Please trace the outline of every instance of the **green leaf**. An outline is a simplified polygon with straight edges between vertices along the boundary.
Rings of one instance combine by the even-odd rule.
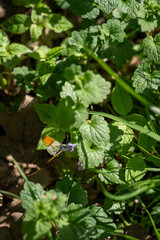
[[[75,103],[77,100],[76,94],[74,90],[75,86],[70,84],[69,82],[65,82],[64,86],[62,87],[62,91],[60,93],[61,98],[63,98],[70,97]]]
[[[116,64],[117,67],[121,67],[122,65],[126,63],[127,60],[130,60],[133,54],[132,47],[131,43],[127,40],[129,39],[125,39],[124,41],[119,43],[120,42],[114,43],[109,42],[104,45],[104,51],[103,56],[108,58],[112,60],[112,62]]]
[[[22,6],[29,7],[27,8],[32,7],[33,7],[41,2],[41,0],[12,0],[14,5]]]
[[[110,82],[108,82],[102,77],[98,74],[94,74],[93,72],[88,70],[87,72],[82,75],[76,77],[76,82],[77,84],[75,90],[76,94],[83,103],[88,106],[90,104],[97,104],[107,98],[107,96],[110,92],[110,88],[111,86]]]
[[[63,210],[63,215],[65,219],[66,223],[66,225],[63,225],[60,229],[60,239],[63,240],[70,240],[72,237],[72,240],[87,240],[91,239],[94,235],[96,231],[95,229],[96,225],[96,222],[94,218],[92,217],[91,216],[90,211],[87,209],[82,207],[82,205],[78,204],[71,203],[67,208]]]
[[[116,229],[116,225],[114,224],[112,219],[108,217],[106,213],[104,212],[103,208],[99,207],[101,206],[96,206],[95,204],[89,207],[89,208],[91,212],[91,216],[96,220],[96,227],[97,233],[93,236],[91,237],[94,239],[99,239],[103,237],[101,236],[105,236],[109,234],[110,236],[110,233],[114,231]]]
[[[144,32],[150,32],[154,30],[157,26],[157,21],[156,16],[152,14],[148,14],[148,11],[145,9],[141,9],[137,14],[138,23],[141,27],[141,31]]]
[[[9,56],[6,56],[1,59],[1,64],[5,66],[7,69],[12,70],[13,70],[13,68],[17,66],[20,62],[19,58],[17,56],[13,55],[9,55]],[[7,55],[10,53],[6,52],[7,54]]]
[[[7,35],[4,31],[0,29],[0,46],[3,46],[4,48],[8,45],[9,45],[10,42]],[[1,55],[1,54],[0,53],[0,55]]]
[[[65,18],[64,16],[57,14],[50,14],[46,16],[44,20],[44,25],[45,27],[53,30],[57,33],[60,33],[64,31],[67,31],[73,27],[72,23]]]
[[[80,125],[84,122],[88,115],[87,109],[86,109],[84,105],[80,104],[75,104],[75,103],[70,97],[66,97],[66,98],[61,100],[58,104],[56,110],[56,120],[62,130],[67,131],[69,131],[74,128],[79,128]]]
[[[142,159],[144,158],[138,157],[133,157],[135,158],[130,158],[127,163],[126,166],[125,175],[125,179],[128,183],[132,183],[140,180],[141,179],[142,179],[146,172],[145,167],[146,169],[146,165],[144,160]]]
[[[94,0],[79,0],[77,5],[77,1],[75,0],[66,0],[69,5],[70,9],[74,11],[76,15],[81,16],[82,16],[82,18],[94,19],[95,18],[99,15],[99,10],[94,4]]]
[[[31,15],[31,19],[33,23],[38,25],[41,24],[42,24],[43,18],[42,14],[41,13],[40,9],[37,8],[37,9],[32,10]]]
[[[102,182],[104,182],[106,184],[124,184],[124,183],[121,179],[121,175],[122,175],[120,171],[122,166],[122,164],[118,163],[119,162],[114,159],[111,159],[107,161],[107,169],[100,169],[99,172],[98,176]]]
[[[13,33],[14,34],[21,34],[25,32],[30,28],[31,22],[30,18],[23,14],[17,14],[12,16],[1,24],[3,28],[4,28],[8,31]]]
[[[126,117],[127,120],[135,124],[137,124],[141,126],[143,126],[147,125],[147,121],[144,116],[143,116],[139,114],[134,113],[129,115]]]
[[[29,53],[33,52],[29,49],[29,48],[24,45],[17,43],[13,43],[7,46],[7,51],[11,54],[15,55],[19,55]]]
[[[118,215],[122,213],[125,209],[125,204],[124,200],[122,203],[122,201],[120,202],[116,202],[110,199],[106,198],[104,202],[104,208],[107,213],[111,215],[112,214],[116,214]]]
[[[88,30],[81,30],[77,31],[73,31],[71,34],[71,38],[69,38],[69,44],[78,47],[78,49],[82,48],[87,45],[90,46],[92,42],[92,38],[90,34],[89,35]]]
[[[67,3],[66,0],[56,0],[56,4],[62,8],[62,9],[66,9],[71,5]]]
[[[142,7],[141,3],[137,2],[136,0],[132,0],[131,2],[130,0],[129,8],[128,6],[127,12],[130,17],[134,19],[136,19],[138,15],[138,13]]]
[[[156,70],[155,70],[152,72],[150,65],[147,63],[143,63],[145,64],[139,64],[132,77],[133,83],[133,87],[134,87],[136,92],[141,93],[143,93],[147,95],[150,92],[148,91],[158,90],[158,86],[160,86],[160,72]]]
[[[159,39],[160,37],[160,33],[156,34],[154,38],[151,36],[147,36],[143,41],[142,48],[143,46],[144,52],[147,56],[150,62],[151,61],[152,61],[158,64],[160,63],[160,43]]]
[[[32,42],[35,42],[39,37],[40,36],[42,35],[43,27],[43,25],[32,24],[30,28],[30,31]]]
[[[110,147],[111,149],[109,150],[115,150],[119,144],[120,141],[122,140],[123,132],[122,130],[117,127],[119,126],[114,125],[114,122],[113,122],[109,124],[108,125],[108,126],[110,130],[110,143],[111,147]]]
[[[155,146],[156,148],[157,143],[158,142],[154,139],[142,133],[141,132],[138,136],[138,145],[139,145],[143,148],[149,152],[153,150],[154,150]]]
[[[40,62],[38,62],[37,67],[38,74],[42,83],[42,85],[45,85],[48,80],[52,74],[54,69],[55,69],[55,61],[51,60],[50,61]]]
[[[111,144],[109,144],[110,140],[110,134],[109,136],[110,131],[108,127],[108,123],[105,121],[103,117],[96,115],[95,115],[90,118],[92,119],[87,121],[81,125],[79,131],[81,132],[83,139],[89,139],[87,140],[92,141],[96,144],[94,145],[103,145],[107,148],[106,149],[110,147],[106,146]]]
[[[121,154],[125,154],[127,152],[131,145],[133,140],[134,136],[133,130],[127,126],[122,124],[118,122],[116,122],[111,125],[113,126],[117,126],[119,130],[122,130],[123,132],[122,138],[119,142],[117,148],[119,153]]]
[[[133,104],[132,99],[128,92],[123,89],[123,88],[119,86],[121,85],[116,84],[116,85],[112,92],[112,105],[115,111],[120,115],[125,116],[130,112],[133,107]]]
[[[65,194],[68,195],[69,191],[70,193],[68,203],[68,204],[73,203],[78,204],[82,204],[83,206],[87,205],[88,202],[87,197],[87,192],[80,186],[80,182],[78,181],[79,182],[74,181],[72,185],[72,183],[73,179],[69,176],[64,176],[62,179],[62,181],[58,181],[56,184],[56,189],[58,189]]]
[[[100,9],[106,13],[106,14],[110,14],[117,6],[118,4],[117,0],[106,0],[108,1],[104,0],[93,0],[97,3],[98,3]]]
[[[17,85],[21,87],[22,90],[31,91],[29,90],[34,90],[34,85],[32,84],[38,80],[38,79],[36,75],[36,71],[34,70],[29,70],[28,67],[23,66],[21,67],[14,68],[13,73],[14,77],[17,81],[16,82]]]
[[[38,47],[38,49],[30,54],[30,56],[37,60],[44,61],[46,61],[48,52],[50,51],[50,48],[46,46],[41,45],[43,46]]]
[[[55,118],[55,111],[56,107],[54,105],[48,104],[34,104],[34,107],[39,116],[41,121],[47,124],[52,124],[54,122]]]
[[[43,140],[44,135],[45,136],[49,136],[59,141],[59,142],[63,142],[65,138],[66,134],[61,130],[59,129],[59,125],[54,122],[52,122],[52,124],[47,125],[43,130],[41,134],[41,137],[39,141],[37,146],[37,150],[40,150],[47,149],[47,147]]]
[[[82,67],[79,65],[71,64],[70,66],[65,68],[64,73],[63,75],[66,80],[71,83],[74,83],[75,81],[75,75],[80,75],[82,72]]]
[[[126,32],[125,34],[124,30],[127,25],[123,20],[122,22],[117,19],[109,19],[107,22],[107,23],[102,24],[102,28],[101,32],[104,37],[105,38],[109,38],[112,42],[117,41],[119,42],[123,42],[126,35]]]
[[[83,168],[93,168],[98,166],[102,163],[103,163],[104,158],[105,154],[104,155],[105,148],[104,146],[100,144],[101,145],[95,145],[94,141],[87,139],[82,139],[78,144],[78,148],[77,146],[78,151],[79,161],[83,163]]]
[[[28,184],[25,183],[24,185],[24,189],[20,192],[20,196],[22,200],[22,207],[25,209],[31,209],[33,207],[33,203],[35,200],[32,195],[30,189],[29,187],[28,189]],[[42,199],[42,197],[45,192],[42,187],[39,183],[36,184],[32,182],[30,182],[30,185],[33,191],[34,191],[34,195],[35,195],[37,200],[40,199]]]
[[[48,61],[49,60],[53,58],[56,58],[61,55],[62,49],[62,47],[58,46],[56,47],[55,47],[49,50],[46,57]]]
[[[2,90],[7,84],[7,82],[6,78],[3,77],[3,74],[0,74],[0,90]]]

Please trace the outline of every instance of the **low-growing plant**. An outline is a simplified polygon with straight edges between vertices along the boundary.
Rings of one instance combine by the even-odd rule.
[[[26,14],[15,14],[2,22],[0,33],[0,61],[2,68],[0,76],[0,89],[10,89],[13,85],[14,78],[21,91],[34,94],[39,100],[41,104],[35,104],[34,107],[41,121],[46,125],[41,134],[37,149],[42,150],[47,148],[43,140],[43,136],[49,136],[62,143],[68,135],[71,143],[77,146],[73,152],[65,152],[66,158],[75,159],[74,172],[70,165],[61,171],[61,180],[57,181],[54,189],[47,191],[39,184],[29,182],[19,166],[15,163],[25,180],[24,189],[19,193],[25,213],[23,221],[24,240],[36,240],[44,238],[62,240],[106,239],[111,236],[119,236],[129,239],[139,239],[123,233],[126,226],[138,223],[147,229],[149,233],[160,239],[159,226],[159,192],[160,180],[159,173],[160,161],[159,144],[160,138],[159,134],[160,96],[159,92],[160,80],[160,0],[56,0],[57,8],[60,14],[54,13],[52,9],[41,0],[12,0],[16,6],[23,6],[31,10]],[[90,196],[87,190],[94,184],[103,193],[102,198],[94,199],[94,203],[90,203]],[[61,34],[58,42],[45,44],[46,30],[50,33]],[[24,35],[27,40],[23,43],[11,42],[9,33]],[[74,18],[68,17],[61,14],[67,12]],[[25,33],[30,31],[30,37]],[[0,108],[4,111],[4,104]],[[82,180],[82,170],[84,175]]]

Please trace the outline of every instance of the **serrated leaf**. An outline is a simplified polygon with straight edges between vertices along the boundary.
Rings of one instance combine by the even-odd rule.
[[[130,17],[134,19],[137,18],[138,12],[139,12],[142,5],[138,2],[136,0],[132,0],[131,2],[130,0],[129,8],[128,6],[127,12]]]
[[[142,179],[146,172],[145,167],[146,169],[146,165],[144,160],[142,159],[144,158],[137,157],[133,157],[135,158],[130,158],[127,163],[126,166],[125,175],[125,179],[128,183],[132,183],[136,181],[140,181],[138,180]]]
[[[104,158],[105,154],[104,155],[105,148],[104,146],[100,144],[101,145],[96,145],[95,146],[94,141],[87,139],[82,139],[78,144],[78,148],[77,146],[78,151],[79,161],[83,163],[83,168],[93,168],[98,166],[102,163],[103,163]]]
[[[36,71],[34,70],[29,70],[28,67],[23,66],[21,67],[14,68],[13,73],[14,77],[17,81],[16,82],[17,85],[21,87],[21,89],[28,91],[33,90],[34,90],[34,87],[33,82],[36,82],[38,79],[36,75]]]
[[[70,66],[65,68],[64,73],[63,75],[66,80],[71,83],[74,83],[75,81],[75,75],[80,75],[82,71],[82,69],[80,65],[71,64]]]
[[[97,145],[101,145],[101,144],[105,146],[106,148],[106,149],[110,147],[106,146],[111,144],[109,144],[110,138],[110,134],[109,136],[110,131],[108,127],[108,123],[105,121],[103,117],[97,115],[93,115],[91,118],[91,120],[87,121],[81,125],[79,131],[81,132],[83,139],[89,139],[87,140],[92,141]]]
[[[24,45],[17,43],[13,43],[7,46],[7,51],[11,54],[15,55],[19,55],[29,53],[33,52],[29,49],[29,48]]]
[[[63,16],[59,14],[50,14],[46,16],[44,20],[44,25],[45,27],[53,30],[57,33],[62,33],[60,32],[66,31],[72,28],[73,27],[72,23]]]
[[[4,31],[0,29],[0,46],[3,46],[4,48],[8,45],[9,45],[10,42],[7,35]],[[1,55],[1,54],[0,53],[0,55]]]
[[[38,62],[37,67],[38,74],[42,83],[42,85],[45,85],[48,80],[52,74],[54,69],[55,69],[55,61],[51,60],[50,61],[40,62]]]
[[[97,239],[102,238],[103,234],[105,234],[105,236],[111,232],[112,232],[116,229],[116,225],[114,224],[112,219],[109,217],[107,215],[104,211],[100,206],[96,206],[95,204],[89,207],[89,208],[91,212],[91,216],[96,220],[96,227],[97,233],[93,236],[92,237],[93,239]]]
[[[36,51],[32,52],[29,56],[30,56],[37,60],[44,61],[47,59],[47,55],[50,50],[50,48],[46,46],[43,46],[43,45],[39,47]]]
[[[34,109],[35,107],[37,114],[38,112],[39,117],[41,120],[43,122],[47,124],[52,124],[54,122],[55,116],[55,111],[56,107],[54,105],[48,104],[34,104]]]
[[[143,41],[142,46],[144,50],[144,52],[147,56],[149,60],[154,62],[158,64],[160,63],[160,43],[159,39],[160,37],[160,33],[156,34],[154,38],[151,36],[147,36]]]
[[[122,130],[118,128],[119,127],[113,124],[115,123],[110,123],[108,126],[110,130],[110,146],[111,150],[115,150],[119,144],[120,141],[122,140],[123,132]]]
[[[69,44],[78,47],[78,49],[80,49],[87,45],[89,45],[87,46],[91,45],[92,41],[92,37],[91,36],[88,32],[88,30],[82,30],[78,31],[73,31],[71,35],[71,38],[69,38]]]
[[[33,207],[33,203],[35,200],[32,195],[30,189],[28,188],[28,184],[25,183],[24,185],[24,189],[20,192],[20,196],[22,200],[22,207],[25,209],[31,209]],[[36,184],[32,182],[29,183],[31,187],[34,192],[34,196],[35,196],[37,200],[40,199],[42,199],[42,197],[45,192],[41,185],[38,183]]]
[[[117,149],[120,154],[125,154],[127,152],[131,145],[133,140],[134,136],[133,130],[127,126],[122,124],[118,122],[116,122],[111,125],[113,126],[117,126],[118,128],[118,129],[123,131],[122,139],[120,140],[118,144]]]
[[[126,63],[127,60],[130,60],[133,54],[132,47],[131,43],[127,40],[129,39],[125,39],[123,42],[113,43],[106,43],[106,45],[104,45],[104,54],[103,52],[104,57],[106,57],[112,60],[112,62],[116,64],[117,67],[121,67],[122,65]]]
[[[31,22],[30,18],[23,14],[18,14],[11,16],[11,17],[2,23],[2,28],[3,26],[6,30],[15,34],[21,34],[27,31],[29,28],[31,24]]]
[[[139,64],[132,77],[133,83],[133,87],[134,87],[136,92],[141,93],[147,94],[150,91],[157,90],[160,85],[160,72],[156,70],[152,72],[150,65],[147,63],[143,63],[145,64]]]
[[[73,179],[69,176],[64,176],[62,179],[62,181],[58,181],[56,184],[56,189],[58,189],[65,194],[68,195],[69,191],[70,193],[68,203],[68,204],[73,203],[78,204],[82,204],[83,206],[87,205],[88,202],[87,197],[87,192],[80,186],[80,182],[78,181],[79,182],[74,181],[72,185],[72,183]]]
[[[81,16],[82,16],[82,18],[94,19],[95,18],[99,15],[99,10],[94,4],[94,0],[79,0],[77,5],[77,1],[75,0],[66,0],[69,5],[70,9],[74,11],[76,15]]]
[[[119,114],[123,116],[125,116],[130,112],[133,107],[133,104],[132,99],[128,92],[123,89],[120,85],[117,84],[113,90],[112,92],[112,96],[111,101],[112,99],[112,105],[115,111]]]
[[[66,97],[66,98],[61,100],[58,104],[56,110],[56,120],[62,130],[66,131],[70,131],[71,129],[78,128],[84,122],[88,115],[88,111],[87,110],[83,104],[75,104],[75,103],[70,97]]]
[[[139,133],[138,138],[138,145],[142,146],[141,147],[149,152],[153,150],[154,150],[155,146],[156,148],[157,142],[157,141],[150,137],[145,134],[141,133]]]
[[[107,23],[102,24],[102,29],[101,31],[103,36],[104,34],[104,38],[109,38],[112,42],[116,41],[121,42],[123,42],[126,35],[126,32],[125,34],[124,30],[127,25],[123,20],[122,22],[117,19],[109,19],[107,22]]]
[[[102,77],[98,74],[94,74],[93,72],[88,70],[87,72],[82,75],[76,77],[76,86],[75,90],[76,94],[83,103],[87,106],[92,103],[97,104],[107,98],[107,96],[110,92],[110,88],[111,86],[110,82],[108,82]]]
[[[122,166],[122,164],[118,163],[119,162],[114,159],[111,159],[107,161],[107,169],[100,169],[101,173],[98,174],[98,178],[99,177],[101,181],[105,182],[105,184],[124,184],[124,183],[121,179],[121,175],[120,171]]]
[[[98,3],[100,9],[106,13],[106,14],[110,14],[117,6],[118,5],[117,0],[106,0],[108,1],[104,0],[93,0],[97,3]]]
[[[148,11],[146,9],[142,9],[137,13],[138,23],[140,25],[142,33],[143,32],[150,32],[154,30],[157,26],[157,20],[155,15],[153,14],[148,14]]]
[[[32,42],[36,41],[39,37],[40,36],[42,35],[43,27],[43,25],[32,24],[30,28],[30,31]]]
[[[116,202],[110,199],[106,198],[104,202],[104,208],[107,213],[111,215],[112,214],[118,214],[118,215],[122,213],[125,209],[125,202],[121,201],[122,202]]]
[[[67,222],[65,226],[64,224],[60,229],[60,239],[63,240],[70,240],[72,235],[72,240],[88,240],[93,237],[96,231],[95,229],[96,223],[95,219],[93,217],[92,218],[89,210],[85,208],[83,208],[81,204],[77,204],[71,203],[67,208],[63,210],[63,214]]]
[[[62,87],[62,91],[60,93],[61,98],[71,97],[74,102],[78,101],[77,100],[77,98],[74,90],[75,86],[70,84],[69,82],[65,82],[64,86]]]

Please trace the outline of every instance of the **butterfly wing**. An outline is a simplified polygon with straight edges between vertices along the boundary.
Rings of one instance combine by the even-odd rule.
[[[44,143],[47,145],[47,149],[48,153],[54,156],[55,155],[60,151],[62,150],[62,144],[58,141],[48,136],[45,136],[43,139]]]

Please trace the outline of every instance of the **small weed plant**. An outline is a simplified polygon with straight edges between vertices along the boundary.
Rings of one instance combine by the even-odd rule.
[[[41,150],[47,148],[43,141],[43,136],[50,136],[61,143],[65,142],[66,135],[70,137],[70,142],[77,145],[72,153],[66,152],[61,155],[59,161],[64,161],[64,155],[69,161],[74,163],[74,169],[69,165],[62,169],[56,166],[61,175],[52,190],[44,190],[42,186],[29,181],[15,161],[14,161],[25,180],[24,189],[19,193],[25,213],[23,221],[23,230],[24,240],[52,239],[61,240],[75,240],[106,239],[112,236],[119,236],[128,239],[141,239],[125,234],[125,227],[140,224],[150,234],[160,240],[160,207],[159,203],[160,197],[160,147],[160,108],[160,91],[160,0],[58,0],[54,1],[30,0],[13,0],[13,4],[17,6],[23,6],[24,12],[12,15],[1,23],[0,38],[0,62],[1,66],[0,83],[1,90],[11,87],[14,79],[21,90],[29,94],[31,92],[38,98],[40,103],[33,105],[40,119],[45,125],[38,144],[37,149]],[[95,199],[91,190],[95,186],[99,194]],[[0,110],[4,112],[5,106],[1,103]],[[17,36],[18,42],[13,41],[13,36]],[[50,36],[57,36],[56,41]],[[55,14],[52,3],[55,7]]]

